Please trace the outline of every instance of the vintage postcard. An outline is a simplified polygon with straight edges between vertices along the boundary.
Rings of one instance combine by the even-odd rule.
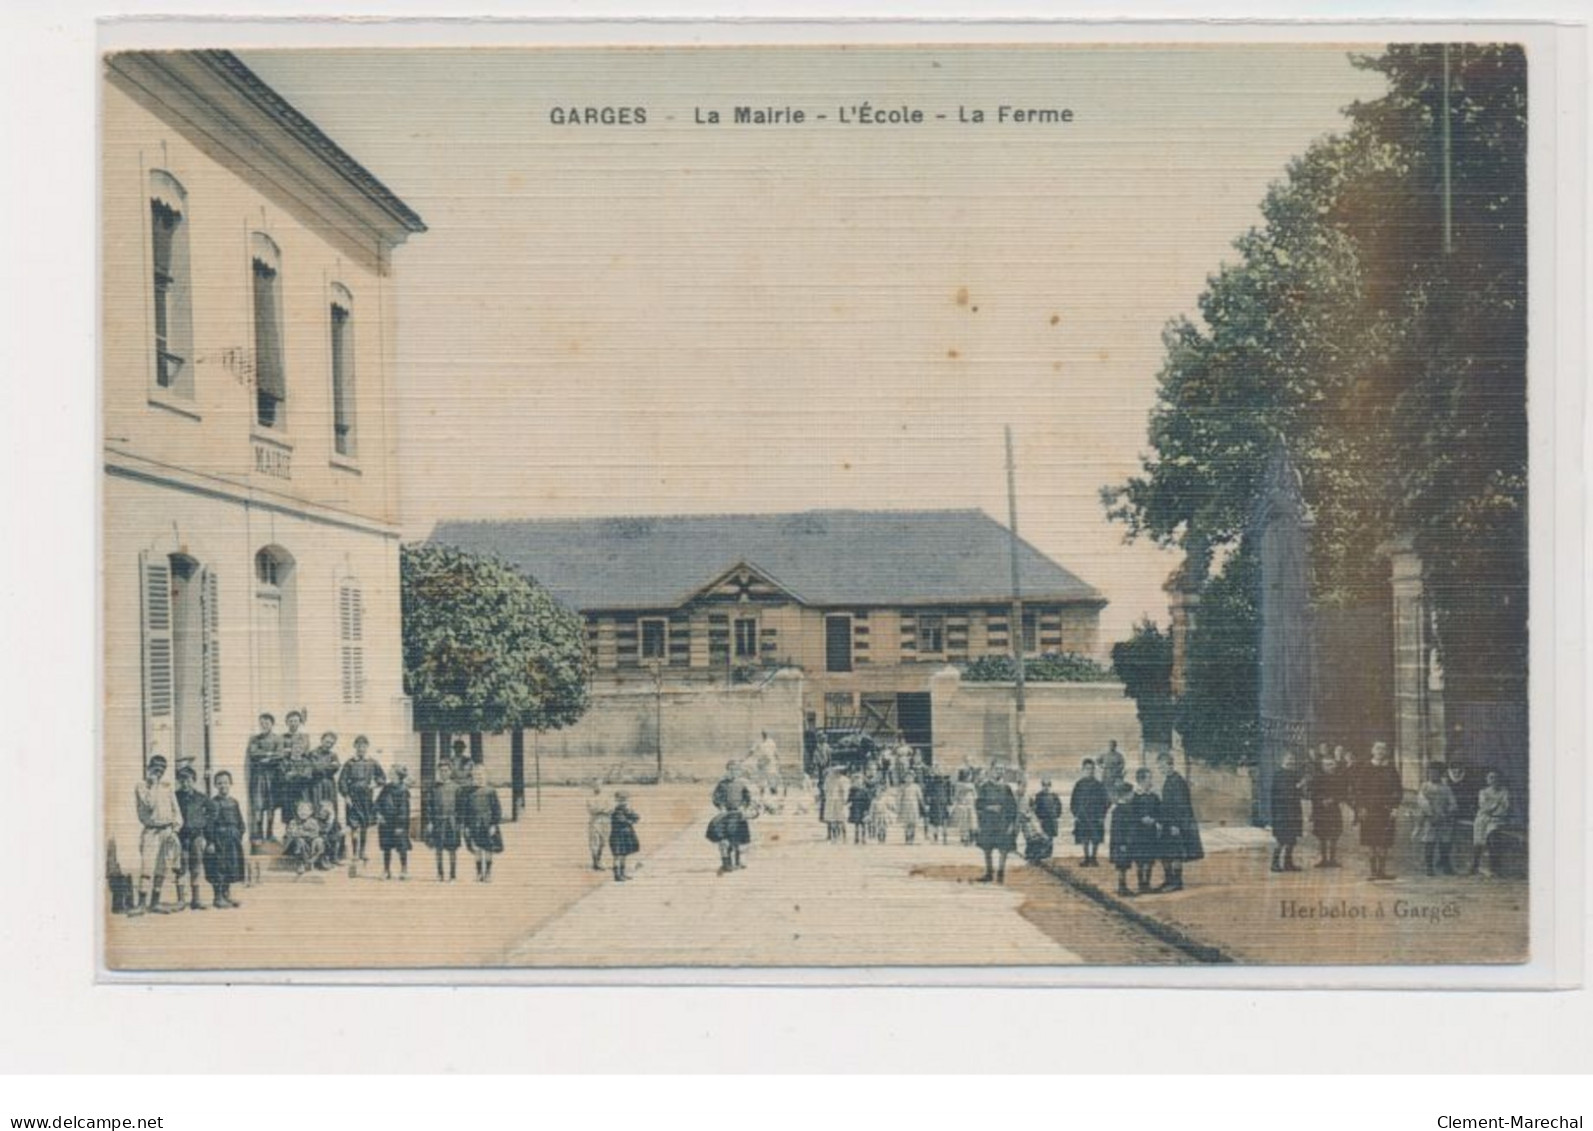
[[[1528,49],[1516,41],[1379,40],[108,50],[101,57],[103,739],[103,963],[109,973],[916,968],[1511,966],[1528,962],[1533,789],[1528,650]]]

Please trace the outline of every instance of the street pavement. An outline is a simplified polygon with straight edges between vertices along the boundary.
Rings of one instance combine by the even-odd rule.
[[[904,844],[901,829],[892,829],[889,844],[830,844],[814,812],[801,811],[794,798],[784,813],[767,813],[753,822],[754,843],[744,855],[745,870],[720,876],[717,849],[703,834],[712,811],[643,857],[635,881],[600,886],[507,952],[509,965],[666,967],[709,964],[734,966],[1071,965],[1084,960],[1019,913],[1024,897],[1016,888],[914,876],[916,870],[953,868],[972,877],[982,858],[976,849],[954,844]],[[1015,881],[1024,864],[1015,856],[1009,863],[1009,880]]]

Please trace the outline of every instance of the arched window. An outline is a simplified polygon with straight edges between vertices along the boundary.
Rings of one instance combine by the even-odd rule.
[[[257,422],[261,427],[278,428],[285,426],[286,391],[283,344],[281,288],[281,257],[277,246],[266,235],[256,232],[251,239],[251,267],[254,333],[254,370],[257,398]]]
[[[334,283],[331,289],[330,316],[330,339],[333,413],[334,451],[339,455],[352,458],[356,455],[355,371],[355,356],[352,294],[344,287]]]
[[[296,699],[296,604],[295,565],[292,556],[282,547],[273,545],[259,549],[254,558],[255,612],[256,711],[270,711],[279,715]]]
[[[152,302],[154,342],[154,370],[157,387],[190,399],[194,394],[190,264],[186,192],[178,181],[162,169],[149,173],[149,201],[151,224]]]

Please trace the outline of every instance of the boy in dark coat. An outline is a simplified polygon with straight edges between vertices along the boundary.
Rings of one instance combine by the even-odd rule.
[[[1368,849],[1370,860],[1370,879],[1387,880],[1394,878],[1387,871],[1388,856],[1395,842],[1396,828],[1395,812],[1403,800],[1404,790],[1398,769],[1389,762],[1387,743],[1379,742],[1373,744],[1371,762],[1362,772],[1359,784],[1359,800],[1361,808],[1361,844]]]
[[[1096,778],[1096,766],[1093,759],[1086,759],[1082,765],[1083,775],[1075,785],[1070,798],[1070,810],[1075,820],[1074,839],[1083,849],[1082,867],[1098,866],[1098,849],[1105,836],[1105,820],[1107,812],[1113,802],[1106,785]]]
[[[1053,840],[1059,835],[1059,821],[1063,811],[1063,806],[1059,796],[1052,790],[1052,779],[1043,777],[1040,790],[1033,799],[1032,805],[1035,816],[1045,836]]]
[[[639,851],[639,840],[635,831],[639,818],[635,811],[629,807],[627,792],[616,792],[610,818],[609,850],[613,860],[613,877],[619,883],[632,878],[627,875],[627,858]]]
[[[502,850],[501,817],[501,802],[497,793],[487,782],[485,768],[479,764],[472,763],[471,776],[472,786],[468,792],[461,792],[460,803],[464,811],[465,838],[476,857],[479,882],[491,882],[492,868],[495,855]]]
[[[349,831],[351,852],[361,862],[367,862],[367,839],[369,827],[376,824],[375,793],[386,781],[385,772],[378,762],[368,757],[369,741],[365,735],[358,735],[354,741],[354,754],[342,767],[337,779],[338,790],[344,797],[345,820]]]
[[[1149,769],[1143,768],[1135,771],[1133,793],[1127,804],[1128,830],[1128,852],[1136,870],[1137,892],[1144,895],[1152,890],[1152,874],[1155,863],[1161,854],[1161,836],[1160,801],[1152,787],[1152,775]]]
[[[976,842],[983,852],[987,871],[978,881],[982,883],[995,882],[1004,883],[1005,866],[1009,853],[1015,851],[1019,814],[1018,802],[1011,789],[1006,783],[992,776],[987,778],[979,785],[975,805],[978,827]],[[993,857],[999,853],[999,865],[993,864]]]
[[[1293,858],[1294,849],[1304,829],[1302,790],[1303,780],[1293,752],[1284,752],[1280,765],[1273,776],[1270,797],[1272,828],[1275,844],[1269,869],[1273,872],[1300,871]]]
[[[411,813],[411,806],[406,767],[395,767],[393,780],[384,785],[376,801],[379,845],[383,855],[384,879],[391,879],[391,860],[394,850],[399,854],[401,869],[400,880],[407,880],[407,861],[411,843],[409,828]]]
[[[1336,759],[1330,758],[1320,764],[1308,787],[1309,796],[1312,803],[1312,831],[1319,844],[1318,868],[1338,868],[1340,864],[1337,858],[1338,843],[1343,831],[1343,817],[1342,804],[1345,798],[1344,776]]]
[[[177,901],[179,907],[183,905],[185,881],[188,889],[188,906],[194,910],[205,909],[200,899],[199,887],[206,850],[207,834],[211,816],[211,803],[209,798],[196,788],[197,774],[191,765],[183,765],[177,772],[176,798],[182,815],[182,826],[177,834],[181,850],[176,875]]]
[[[436,771],[436,784],[426,799],[430,810],[426,818],[427,838],[436,855],[438,882],[452,882],[457,880],[457,857],[461,836],[458,808],[459,786],[455,779],[451,764],[445,760],[438,763]]]
[[[247,828],[239,802],[231,796],[232,774],[223,770],[213,777],[216,796],[212,799],[207,840],[207,877],[213,889],[213,907],[220,909],[238,908],[240,904],[231,897],[231,886],[245,878],[243,839]]]
[[[259,732],[249,738],[245,754],[245,768],[250,811],[250,833],[252,841],[275,840],[276,779],[282,752],[281,738],[274,733],[275,719],[269,712],[259,715]]]
[[[1119,782],[1115,798],[1104,817],[1104,825],[1110,861],[1118,873],[1117,893],[1122,896],[1131,896],[1135,894],[1127,885],[1128,871],[1133,862],[1130,853],[1130,827],[1129,804],[1134,794],[1133,788],[1125,782]]]
[[[1204,853],[1189,783],[1175,768],[1172,753],[1160,752],[1156,759],[1157,769],[1163,775],[1159,818],[1163,828],[1161,844],[1163,880],[1159,890],[1169,892],[1183,890],[1183,863],[1203,859]]]
[[[750,842],[750,830],[744,811],[753,804],[750,792],[740,777],[738,763],[733,761],[727,764],[724,776],[717,784],[712,794],[712,802],[718,812],[709,824],[708,837],[718,845],[721,857],[720,876],[744,867],[741,861],[741,848]],[[854,786],[850,796],[856,797],[858,787]]]

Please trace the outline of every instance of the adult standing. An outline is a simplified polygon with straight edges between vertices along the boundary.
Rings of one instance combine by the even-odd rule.
[[[1104,787],[1109,798],[1115,794],[1117,784],[1126,780],[1126,759],[1118,747],[1117,739],[1109,740],[1107,749],[1098,759]]]
[[[1398,769],[1390,764],[1387,743],[1377,742],[1372,747],[1371,764],[1365,767],[1361,776],[1359,796],[1362,809],[1361,844],[1367,848],[1370,860],[1370,878],[1374,880],[1388,880],[1394,877],[1387,871],[1389,855],[1396,840],[1396,811],[1403,800],[1404,790]]]
[[[1304,818],[1302,794],[1303,779],[1293,751],[1286,751],[1273,777],[1270,797],[1273,835],[1275,842],[1270,869],[1273,873],[1301,871],[1294,861],[1294,849],[1304,830]]]
[[[1172,893],[1183,889],[1183,867],[1185,863],[1203,859],[1204,852],[1189,782],[1176,769],[1172,753],[1162,751],[1156,757],[1157,770],[1162,776],[1159,810],[1159,820],[1162,826],[1161,849],[1163,880],[1159,890]]]
[[[249,738],[245,754],[245,769],[247,777],[247,794],[249,806],[249,834],[252,842],[275,841],[275,792],[277,775],[282,755],[282,739],[273,732],[276,720],[272,714],[264,712],[258,716],[259,732]]]
[[[1019,817],[1019,806],[1011,787],[993,772],[978,786],[975,804],[978,827],[976,840],[984,855],[986,870],[978,882],[1003,882],[1008,854],[1015,851]],[[998,855],[999,863],[994,862]]]

